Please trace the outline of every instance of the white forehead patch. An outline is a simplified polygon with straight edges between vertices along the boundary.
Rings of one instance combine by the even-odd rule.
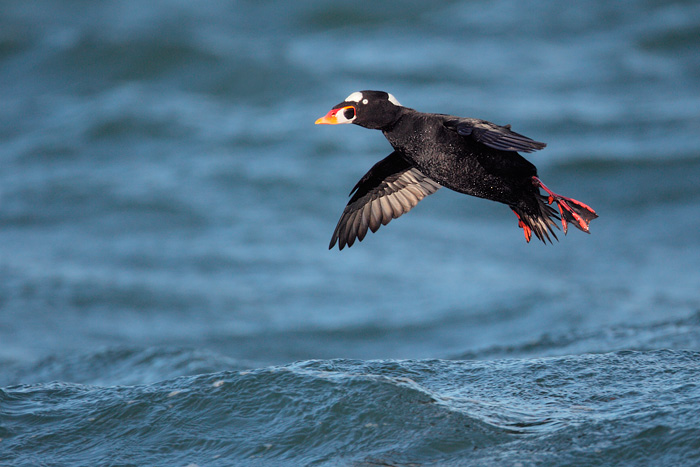
[[[347,102],[359,102],[363,99],[363,95],[362,92],[356,91],[358,92],[354,92],[348,96],[345,100]]]
[[[345,102],[354,102],[358,103],[364,100],[366,104],[366,99],[364,99],[363,92],[357,91],[349,95],[345,100]],[[397,106],[402,106],[392,94],[388,93],[388,101]]]

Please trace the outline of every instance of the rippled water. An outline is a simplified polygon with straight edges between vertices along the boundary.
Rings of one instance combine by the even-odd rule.
[[[698,355],[696,351],[668,351],[630,352],[491,361],[405,360],[360,361],[354,360],[307,361],[289,365],[182,377],[148,385],[93,386],[59,382],[11,387],[1,393],[8,410],[4,428],[9,435],[7,454],[19,465],[44,464],[45,460],[57,458],[68,465],[89,460],[120,465],[337,464],[346,465],[514,465],[518,464],[585,465],[637,464],[662,465],[689,465],[699,460],[700,434],[697,424],[687,422],[700,416],[700,397]],[[120,362],[120,355],[111,355],[110,362]],[[191,353],[180,357],[198,359]]]
[[[541,2],[281,2],[3,1],[0,10],[0,465],[564,465],[687,465],[699,462],[697,438],[700,259],[700,3],[647,1],[589,2],[584,6]],[[526,244],[508,207],[442,190],[351,249],[327,251],[328,241],[354,183],[391,149],[380,133],[353,126],[315,127],[312,122],[354,90],[387,89],[409,108],[489,119],[549,145],[530,156],[548,187],[591,205],[599,214],[588,235],[573,230],[556,245]]]

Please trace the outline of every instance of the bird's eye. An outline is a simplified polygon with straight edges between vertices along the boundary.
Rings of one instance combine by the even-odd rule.
[[[367,100],[366,98],[362,100],[362,104],[366,104],[364,105],[368,104],[368,98]]]
[[[344,110],[344,117],[348,120],[350,120],[355,117],[355,110],[353,107],[349,107]]]

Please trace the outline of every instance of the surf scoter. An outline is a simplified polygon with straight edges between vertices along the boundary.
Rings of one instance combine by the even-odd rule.
[[[420,201],[443,186],[462,193],[499,202],[507,205],[513,210],[528,242],[533,234],[544,243],[551,242],[550,235],[558,240],[553,228],[558,227],[553,220],[560,220],[566,235],[569,223],[588,234],[590,221],[598,217],[593,209],[579,201],[556,194],[547,188],[538,178],[536,167],[517,153],[538,151],[547,145],[512,131],[510,125],[501,126],[479,119],[458,117],[444,114],[424,113],[403,106],[388,92],[367,90],[353,93],[314,123],[319,124],[338,124],[353,123],[366,128],[381,130],[394,149],[390,155],[376,164],[363,176],[350,193],[351,197],[336,227],[329,245],[331,250],[337,242],[340,250],[353,245],[356,239],[362,241],[369,229],[375,233],[381,225],[410,211]],[[559,216],[551,206],[552,202],[558,204]],[[548,194],[542,196],[540,188]]]

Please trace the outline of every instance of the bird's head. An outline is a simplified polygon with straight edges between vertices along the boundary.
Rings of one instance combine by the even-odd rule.
[[[333,107],[325,116],[318,119],[314,124],[336,124],[353,123],[371,129],[385,129],[394,123],[400,115],[402,107],[393,95],[386,92],[365,90],[352,93],[342,102]]]

